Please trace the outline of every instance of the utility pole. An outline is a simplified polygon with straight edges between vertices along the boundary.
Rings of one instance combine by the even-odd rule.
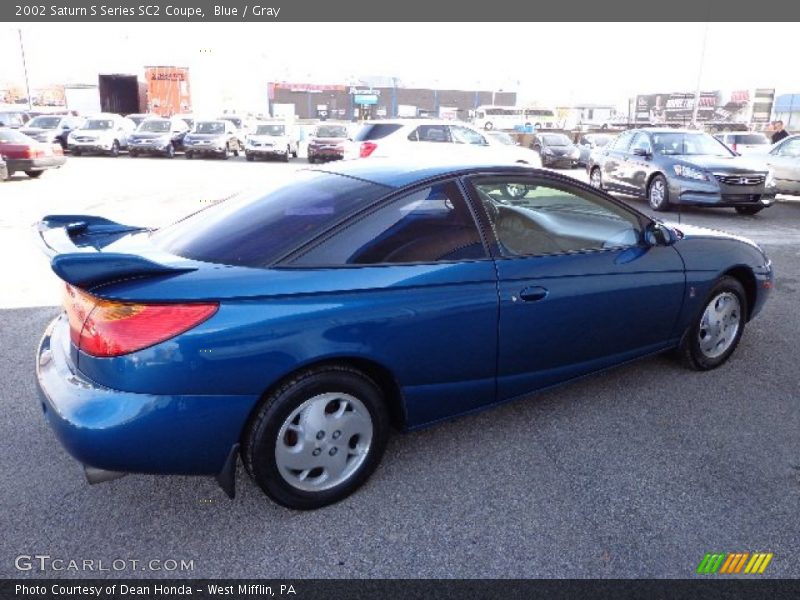
[[[32,110],[32,101],[26,61],[23,40],[21,27],[18,31],[20,46],[21,55],[23,66],[26,88],[28,107],[29,111]]]
[[[692,118],[691,122],[693,127],[697,128],[697,119],[700,100],[700,89],[704,65],[704,59],[706,50],[706,46],[709,27],[709,22],[705,23],[703,38],[698,74],[693,106]]]

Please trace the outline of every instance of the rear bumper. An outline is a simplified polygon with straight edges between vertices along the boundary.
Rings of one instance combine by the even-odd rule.
[[[66,158],[62,156],[54,156],[50,157],[46,157],[30,159],[7,159],[7,167],[9,171],[27,171],[51,169],[60,167],[66,162]]]
[[[120,473],[132,472],[162,474],[219,475],[238,441],[249,412],[258,400],[256,396],[149,395],[124,392],[100,386],[86,378],[74,366],[69,356],[69,333],[66,318],[63,314],[49,325],[40,343],[37,354],[36,371],[40,398],[46,419],[65,449],[85,467]]]

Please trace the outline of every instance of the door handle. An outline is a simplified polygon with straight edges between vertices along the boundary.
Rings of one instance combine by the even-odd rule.
[[[520,299],[527,302],[531,302],[540,300],[545,298],[548,294],[548,290],[545,288],[537,286],[524,288],[519,295]]]

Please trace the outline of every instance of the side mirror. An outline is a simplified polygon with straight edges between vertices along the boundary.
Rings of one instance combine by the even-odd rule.
[[[648,157],[652,154],[645,149],[641,148],[634,148],[633,150],[633,154],[637,156]]]
[[[668,246],[674,244],[676,240],[675,234],[669,228],[659,221],[652,221],[646,228],[644,234],[645,241],[648,245],[655,246]]]

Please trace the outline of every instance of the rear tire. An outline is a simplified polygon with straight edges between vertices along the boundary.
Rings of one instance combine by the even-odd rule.
[[[738,206],[734,208],[738,214],[743,215],[755,215],[765,208],[762,206]]]
[[[185,158],[188,159],[192,159],[193,157],[193,152],[189,151],[186,151],[185,154]]]
[[[246,154],[245,156],[247,161],[252,162],[254,161],[254,156],[251,154]]]
[[[31,170],[29,171],[25,171],[26,175],[31,178],[39,178],[44,172],[44,170]]]
[[[315,509],[342,500],[361,486],[376,469],[385,450],[389,431],[389,415],[380,388],[364,374],[347,366],[334,364],[317,367],[298,373],[267,396],[253,417],[242,444],[245,467],[262,490],[277,503],[296,510]]]
[[[663,212],[670,210],[669,195],[669,190],[666,178],[662,175],[658,174],[651,181],[647,189],[647,194],[648,202],[651,208],[656,211]]]
[[[602,178],[602,171],[600,167],[594,167],[590,174],[590,184],[597,189],[602,190],[604,189]]]
[[[684,335],[679,349],[679,353],[685,365],[692,369],[701,371],[714,369],[728,360],[737,347],[743,333],[748,312],[747,297],[742,284],[734,277],[724,276],[713,286],[694,321]]]

